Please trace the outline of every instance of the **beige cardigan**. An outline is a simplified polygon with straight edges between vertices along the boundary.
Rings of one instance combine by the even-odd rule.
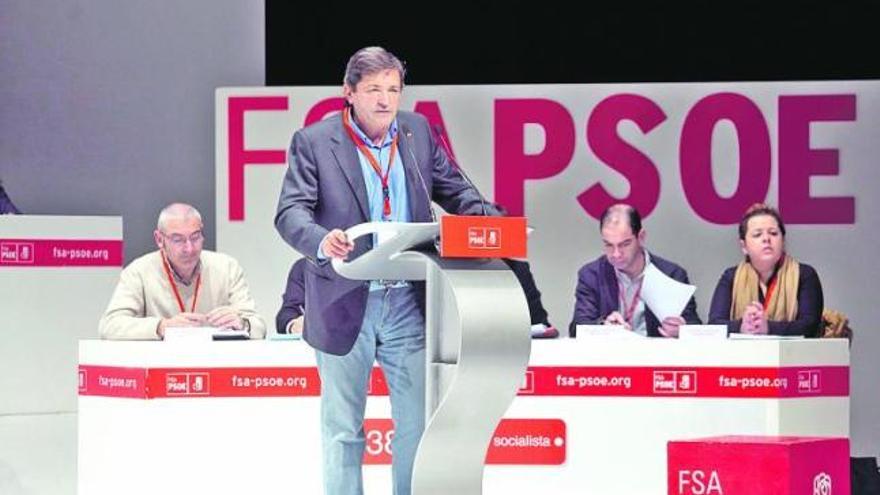
[[[122,272],[117,286],[99,325],[100,336],[105,339],[130,340],[158,340],[157,328],[161,319],[171,317],[181,312],[163,267],[160,251],[153,251],[131,262]],[[202,278],[195,313],[206,313],[219,306],[229,305],[238,310],[240,316],[247,319],[250,325],[250,338],[263,339],[266,332],[266,324],[255,310],[255,303],[249,291],[242,268],[234,258],[224,254],[203,250],[201,254],[201,274]],[[195,284],[188,286],[178,283],[178,288],[187,310],[191,307]]]

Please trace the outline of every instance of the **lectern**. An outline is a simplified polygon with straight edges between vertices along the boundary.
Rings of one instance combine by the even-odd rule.
[[[463,244],[453,251],[467,257],[442,257],[435,248],[442,224],[378,222],[357,225],[346,232],[351,240],[367,235],[375,236],[374,248],[351,262],[333,261],[333,268],[343,277],[359,280],[406,280],[426,282],[426,426],[415,459],[412,484],[413,495],[473,495],[482,493],[483,468],[488,446],[496,427],[513,400],[523,380],[530,354],[530,321],[526,299],[516,277],[499,258],[507,253],[505,238],[515,237],[525,243],[525,221],[521,218],[522,233],[505,235],[510,218],[457,217],[446,217],[455,223],[450,235]],[[439,251],[447,252],[439,238]],[[446,225],[444,236],[451,230]]]

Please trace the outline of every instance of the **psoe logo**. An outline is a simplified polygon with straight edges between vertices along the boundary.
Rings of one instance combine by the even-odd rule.
[[[805,370],[803,371],[798,371],[797,377],[798,389],[799,393],[816,393],[821,392],[821,375],[819,370]]]
[[[695,394],[697,390],[696,371],[655,371],[653,374],[653,392],[659,394]]]
[[[14,243],[0,243],[0,262],[9,263],[18,263],[18,258],[17,245]]]
[[[204,395],[209,393],[209,388],[208,373],[191,373],[188,378],[189,378],[190,393],[194,395]]]
[[[170,373],[166,375],[166,394],[170,396],[195,395],[207,395],[209,392],[209,378],[207,373]]]
[[[678,495],[723,495],[723,489],[720,476],[718,475],[717,471],[713,470],[708,473],[702,470],[678,470]]]
[[[813,495],[832,495],[832,481],[831,476],[824,472],[820,472],[819,474],[814,477],[813,484]]]
[[[30,242],[0,242],[0,263],[19,265],[29,265],[34,263],[34,243]]]
[[[470,227],[468,230],[468,247],[474,249],[496,249],[500,248],[501,237],[499,228],[490,228]]]
[[[21,243],[17,246],[18,252],[18,256],[19,262],[27,264],[34,264],[34,243]]]
[[[34,243],[8,242],[4,242],[0,244],[0,263],[13,264],[34,264]]]

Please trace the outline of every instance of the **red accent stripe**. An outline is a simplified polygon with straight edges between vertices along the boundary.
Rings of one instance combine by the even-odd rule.
[[[20,239],[0,239],[0,267],[15,267],[19,268],[42,267],[75,266],[106,267],[106,266],[121,267],[123,263],[123,244],[121,240]]]
[[[320,380],[317,367],[273,367],[137,368],[79,365],[80,380],[79,395],[146,399],[163,398],[225,397],[316,397],[320,395]],[[368,393],[373,396],[388,396],[388,389],[381,368],[373,368]],[[130,383],[130,379],[138,379],[137,384]],[[103,377],[101,382],[96,381],[98,376]]]
[[[560,419],[546,419],[531,418],[527,419],[502,419],[494,433],[487,450],[486,464],[503,465],[561,465],[566,461],[567,430],[565,422]],[[369,418],[364,420],[365,450],[363,461],[364,465],[391,465],[392,455],[390,444],[394,429],[393,420],[386,418]]]
[[[849,395],[849,366],[816,366],[812,367],[566,367],[530,367],[519,395],[556,396],[622,396],[647,397],[756,398],[832,397]]]
[[[143,399],[147,398],[146,386],[147,378],[147,370],[142,368],[111,367],[105,366],[86,366],[80,365],[78,370],[79,378],[78,393],[82,396],[101,396]]]
[[[520,396],[574,396],[700,398],[743,398],[747,399],[817,397],[845,397],[849,395],[849,368],[845,366],[789,367],[778,368],[760,367],[571,367],[530,367],[519,392]],[[320,395],[320,381],[316,367],[155,368],[151,369],[80,365],[79,369],[89,377],[80,387],[80,394],[148,399],[190,397],[314,397]],[[369,394],[373,396],[387,396],[389,391],[380,368],[374,368],[370,381]],[[103,382],[94,382],[96,373],[103,377]],[[140,379],[143,383],[129,381]]]
[[[565,422],[560,419],[502,419],[494,434],[487,451],[486,464],[528,465],[561,465],[566,461],[567,430]]]

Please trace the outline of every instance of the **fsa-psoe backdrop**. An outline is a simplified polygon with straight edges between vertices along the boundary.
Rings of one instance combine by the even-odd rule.
[[[788,225],[787,247],[794,256],[816,267],[822,280],[827,306],[847,312],[857,333],[852,350],[852,448],[855,455],[876,455],[880,444],[880,391],[876,378],[880,373],[880,336],[874,328],[879,315],[874,288],[880,274],[876,259],[880,214],[874,189],[880,175],[877,164],[880,135],[880,81],[813,82],[549,85],[407,86],[401,108],[423,112],[443,132],[457,160],[489,199],[504,204],[512,213],[526,215],[535,231],[530,240],[530,261],[552,323],[563,329],[570,322],[577,268],[602,253],[596,218],[608,203],[620,200],[636,204],[645,215],[649,249],[684,265],[697,287],[698,312],[705,319],[714,286],[723,269],[740,261],[735,224],[744,208],[760,200],[778,205]],[[286,164],[286,151],[292,132],[341,108],[339,87],[220,88],[216,95],[216,181],[217,247],[242,261],[262,315],[273,322],[290,265],[299,255],[279,239],[272,222]]]

